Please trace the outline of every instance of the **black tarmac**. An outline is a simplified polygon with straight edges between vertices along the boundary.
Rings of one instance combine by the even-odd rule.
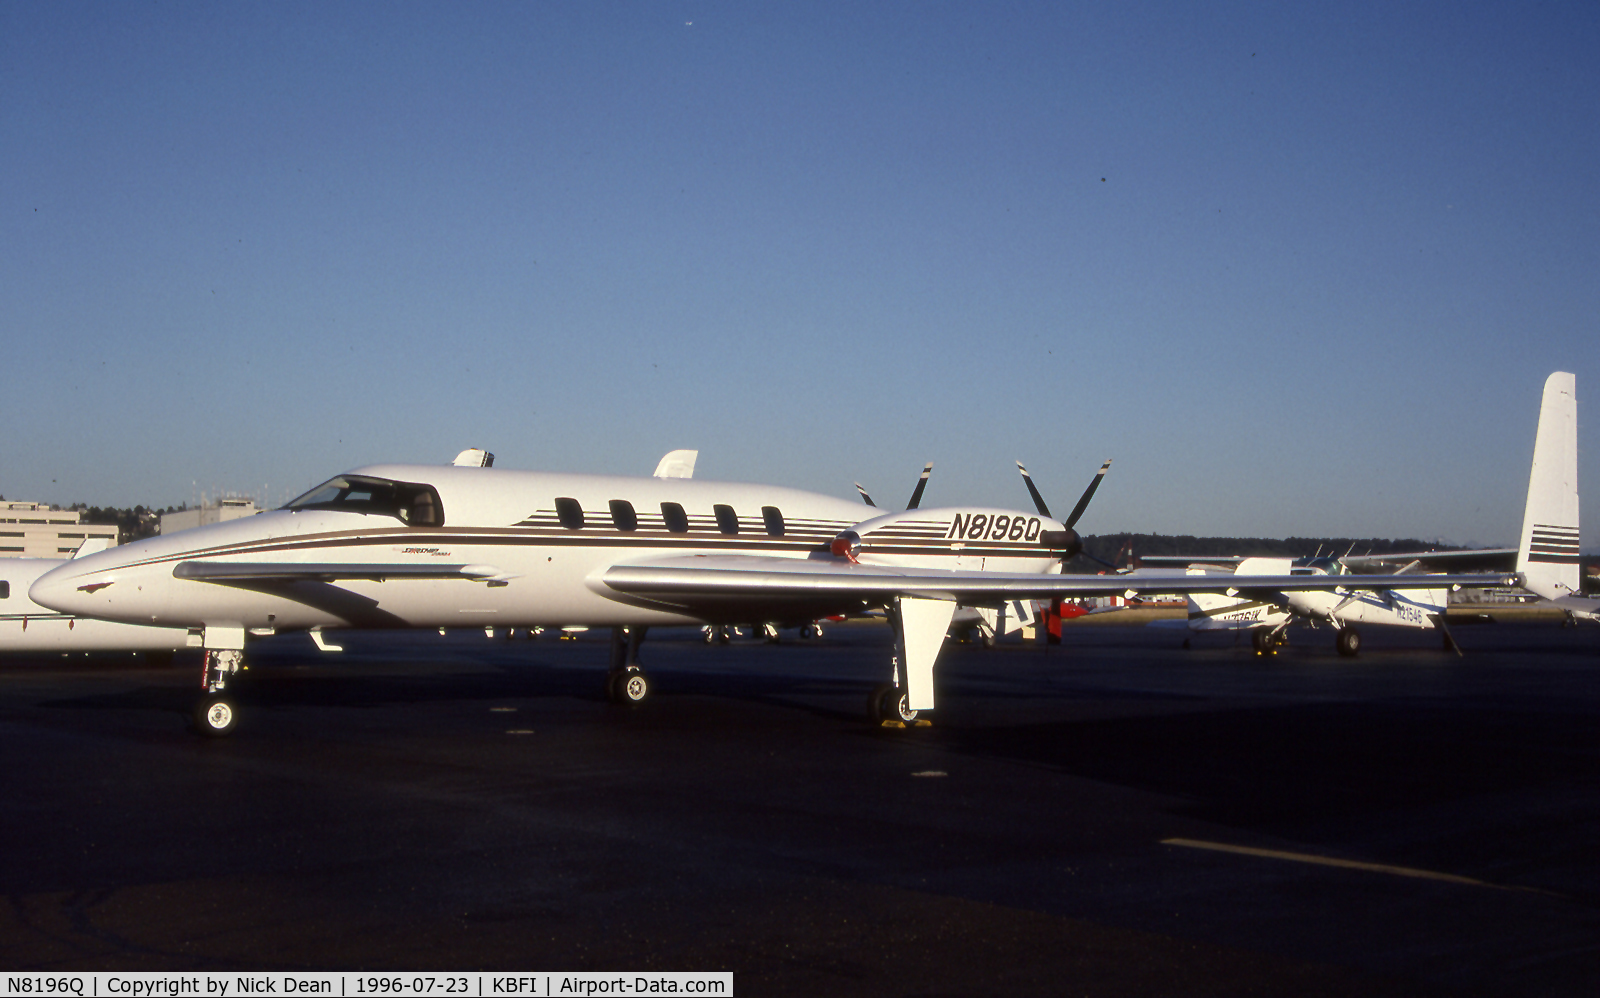
[[[1156,627],[1070,628],[1064,646],[947,647],[933,727],[889,731],[865,723],[867,691],[887,674],[888,630],[882,625],[834,626],[822,640],[704,646],[692,630],[651,633],[643,657],[657,693],[640,708],[611,706],[601,693],[608,646],[598,631],[571,641],[486,638],[482,631],[346,634],[343,654],[319,654],[304,636],[278,636],[254,645],[238,733],[219,741],[189,733],[183,714],[198,691],[198,659],[156,668],[135,657],[0,662],[0,965],[9,970],[732,970],[738,995],[1595,995],[1600,972],[1600,630],[1502,624],[1458,629],[1466,659],[1439,651],[1437,636],[1369,629],[1360,659],[1339,659],[1328,632],[1296,632],[1293,645],[1265,659],[1221,636],[1181,649],[1183,633]]]

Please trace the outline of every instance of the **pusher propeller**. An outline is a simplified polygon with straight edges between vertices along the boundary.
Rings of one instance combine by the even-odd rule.
[[[1112,459],[1108,459],[1103,464],[1064,523],[1069,528],[1073,527],[1082,516],[1112,463]],[[1018,460],[1017,466],[1038,511],[1044,516],[1048,517],[1052,515],[1045,501],[1033,482],[1029,473],[1023,464]]]
[[[908,510],[918,508],[933,467],[932,461],[926,463],[907,506]]]
[[[1116,566],[1082,550],[1081,541],[1073,528],[1084,513],[1112,463],[1112,459],[1107,459],[1100,468],[1067,519],[1062,524],[1067,528],[1065,542],[1062,546],[1068,553],[1063,559],[1063,572],[1065,568],[1065,562],[1079,552],[1092,560],[1114,570]],[[1051,512],[1024,465],[1018,460],[1017,466],[1039,513],[1046,517],[1052,517]]]
[[[933,462],[926,462],[906,508],[908,510],[918,508],[931,473]],[[866,505],[876,508],[876,504],[861,484],[857,481],[856,487]]]

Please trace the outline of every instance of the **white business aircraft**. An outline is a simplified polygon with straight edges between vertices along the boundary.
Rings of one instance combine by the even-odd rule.
[[[131,623],[199,629],[207,655],[196,727],[213,735],[230,731],[239,715],[226,684],[240,666],[247,633],[346,627],[603,626],[614,628],[608,693],[621,703],[646,697],[650,685],[638,662],[638,646],[648,626],[763,621],[798,624],[830,615],[885,609],[897,635],[890,677],[873,701],[875,718],[908,724],[934,705],[933,668],[956,606],[999,607],[1007,601],[1140,591],[1140,579],[1060,575],[1061,563],[1082,549],[1077,532],[1051,517],[1040,498],[1038,514],[982,507],[916,509],[859,517],[861,506],[831,496],[776,486],[670,478],[535,473],[478,466],[371,465],[334,477],[276,511],[140,541],[67,563],[36,580],[31,598],[61,612]],[[1159,579],[1159,591],[1273,592],[1377,583],[1375,579],[1285,576]],[[1504,584],[1504,576],[1428,577],[1425,586]]]
[[[171,652],[188,646],[191,637],[187,628],[160,627],[100,620],[62,613],[34,603],[29,597],[30,587],[42,575],[66,563],[64,559],[0,558],[0,654],[25,654],[116,651]],[[77,558],[108,548],[105,538],[92,538],[84,541],[72,557]],[[197,633],[194,638],[197,646],[201,635]]]
[[[1551,373],[1545,385],[1516,567],[1525,577],[1525,588],[1565,611],[1572,621],[1600,622],[1600,599],[1582,595],[1580,546],[1575,375],[1565,372]]]

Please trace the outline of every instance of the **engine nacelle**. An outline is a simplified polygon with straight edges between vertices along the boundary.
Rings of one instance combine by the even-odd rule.
[[[1041,531],[1040,543],[1063,561],[1069,560],[1083,551],[1083,544],[1080,536],[1073,528],[1064,528],[1058,531]]]
[[[1062,559],[1080,551],[1083,545],[1077,533],[1051,518],[1034,513],[979,507],[953,507],[908,510],[884,514],[860,522],[835,537],[829,548],[834,556],[864,563],[914,565],[951,570],[980,570],[1042,573],[1051,571]]]

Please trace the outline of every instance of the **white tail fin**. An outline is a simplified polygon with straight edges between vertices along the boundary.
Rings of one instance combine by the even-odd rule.
[[[1579,591],[1580,548],[1575,379],[1572,373],[1558,372],[1551,374],[1545,383],[1516,568],[1527,576],[1527,589],[1547,598],[1555,598]]]

